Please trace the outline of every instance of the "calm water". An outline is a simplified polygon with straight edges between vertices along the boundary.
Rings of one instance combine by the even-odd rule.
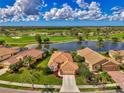
[[[104,42],[104,47],[103,47],[99,49],[96,47],[97,41],[82,41],[81,43],[77,42],[73,42],[63,43],[50,44],[45,46],[45,49],[48,49],[55,48],[59,50],[70,51],[74,51],[80,49],[82,46],[91,48],[92,49],[96,51],[101,51],[105,52],[103,51],[114,50],[123,50],[124,48],[124,42],[119,42],[115,43],[111,42]],[[37,45],[34,45],[30,46],[30,48],[35,48],[36,46]],[[42,49],[44,49],[43,47]]]
[[[53,44],[49,44],[49,48],[55,48],[59,50],[72,51],[74,51],[80,49],[82,46],[91,48],[92,49],[96,51],[101,51],[116,50],[120,50],[124,49],[124,42],[119,42],[115,43],[111,42],[104,42],[104,47],[98,49],[96,46],[97,42],[98,41],[84,41],[80,43],[78,42],[73,42],[63,43]]]

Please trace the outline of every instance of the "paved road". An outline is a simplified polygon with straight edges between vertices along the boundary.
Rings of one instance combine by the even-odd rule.
[[[0,88],[0,93],[42,93],[37,91],[33,91],[21,90],[13,89],[5,88]]]
[[[0,88],[0,93],[44,93],[42,92],[38,91],[34,91],[20,90],[14,89],[4,88]],[[95,92],[97,91],[93,92],[79,92],[82,93],[121,93],[123,92],[118,92],[114,90],[109,90],[107,91],[103,91],[99,92],[101,91]],[[43,92],[46,93],[48,92]]]
[[[75,76],[73,75],[63,75],[63,83],[61,88],[60,91],[60,92],[64,93],[65,92],[71,93],[74,92],[78,93],[76,92],[80,92],[76,84],[75,80]]]

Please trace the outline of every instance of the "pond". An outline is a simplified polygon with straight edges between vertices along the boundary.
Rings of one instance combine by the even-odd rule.
[[[83,42],[78,43],[80,42],[74,42],[60,43],[49,44],[45,46],[45,49],[48,49],[55,48],[59,50],[68,51],[74,51],[79,49],[83,46],[84,47],[88,47],[96,51],[103,52],[111,50],[123,50],[124,48],[124,42],[118,42],[114,43],[109,41],[106,41],[102,44],[104,44],[104,47],[98,48],[97,45],[97,41],[81,41]],[[32,47],[34,47],[33,45]]]
[[[81,41],[83,42],[78,43],[80,42],[72,42],[62,43],[50,44],[48,45],[49,49],[54,48],[55,48],[59,50],[70,51],[74,51],[80,49],[82,47],[88,47],[96,51],[101,51],[102,52],[112,50],[123,50],[124,48],[124,42],[115,42],[117,43],[109,42],[106,41],[102,44],[104,44],[104,47],[98,48],[97,45],[97,41]]]

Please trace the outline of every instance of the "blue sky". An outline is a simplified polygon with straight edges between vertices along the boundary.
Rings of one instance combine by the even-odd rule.
[[[0,0],[0,26],[124,26],[124,0]]]

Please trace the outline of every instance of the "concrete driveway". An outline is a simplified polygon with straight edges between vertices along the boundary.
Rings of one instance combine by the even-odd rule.
[[[74,92],[75,93],[80,92],[76,84],[75,77],[74,75],[63,75],[63,82],[60,92],[63,93],[68,92],[69,93],[73,93]]]
[[[109,71],[108,73],[117,84],[124,90],[124,74],[119,71]]]

